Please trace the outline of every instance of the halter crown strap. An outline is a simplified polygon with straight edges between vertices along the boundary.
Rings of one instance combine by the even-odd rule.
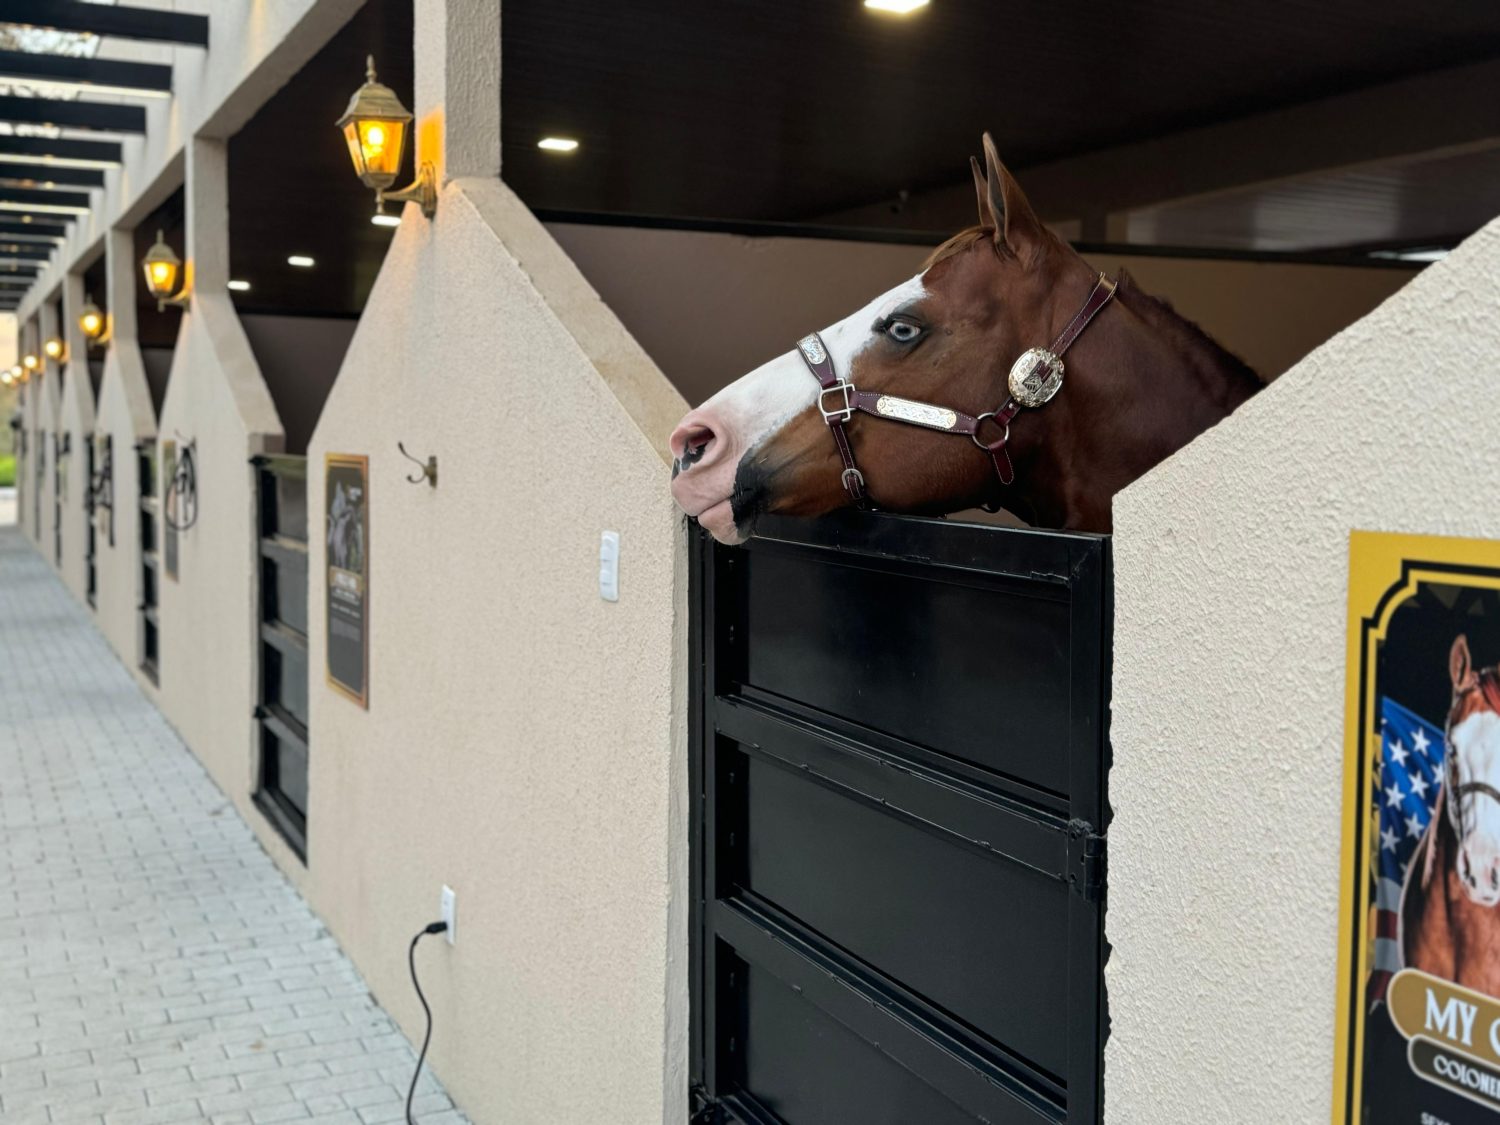
[[[975,415],[898,396],[858,390],[837,371],[832,358],[819,333],[811,333],[797,342],[798,352],[821,387],[817,404],[830,430],[844,466],[841,482],[859,508],[869,507],[863,476],[856,465],[845,426],[857,410],[872,416],[951,433],[966,435],[989,454],[1001,485],[1009,486],[1014,480],[1014,469],[1007,449],[1011,423],[1026,405],[1042,406],[1061,388],[1062,356],[1115,295],[1117,284],[1101,271],[1086,301],[1047,349],[1032,349],[1019,360],[1011,372],[1011,386],[1018,380],[1039,394],[1028,404],[1012,393],[997,410]],[[979,432],[987,420],[999,427],[999,436],[992,441],[983,440]]]

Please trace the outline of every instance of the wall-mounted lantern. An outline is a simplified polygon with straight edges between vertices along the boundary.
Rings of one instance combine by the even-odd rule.
[[[15,382],[15,378],[13,374],[13,369],[8,369],[0,372],[0,384],[7,386],[11,386]]]
[[[417,202],[428,218],[434,214],[437,201],[435,170],[430,163],[419,163],[416,181],[406,188],[393,192],[387,191],[399,173],[413,116],[389,87],[377,82],[373,55],[367,58],[367,81],[352,96],[345,113],[335,125],[343,131],[356,173],[364,184],[375,191],[378,213],[383,213],[385,202]]]
[[[64,341],[58,337],[52,337],[45,342],[43,349],[47,357],[53,361],[66,362],[66,347]]]
[[[181,293],[173,294],[182,264],[181,260],[164,239],[164,232],[159,229],[156,241],[149,249],[141,262],[149,294],[157,300],[158,311],[163,311],[168,304],[184,307],[189,303],[189,294],[185,286]]]
[[[38,369],[40,365],[40,361],[34,353],[26,353],[22,359],[22,364],[26,372],[29,372]]]
[[[91,296],[88,296],[79,317],[79,327],[86,340],[93,342],[99,341],[103,334],[106,324],[104,314],[93,302]]]

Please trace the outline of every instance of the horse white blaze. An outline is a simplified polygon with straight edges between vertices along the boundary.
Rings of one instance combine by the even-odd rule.
[[[1460,842],[1460,874],[1466,894],[1483,907],[1500,904],[1500,802],[1482,792],[1470,792],[1460,798],[1465,837]],[[1460,785],[1478,782],[1500,789],[1500,715],[1492,711],[1478,711],[1463,719],[1451,731],[1448,753],[1456,755]]]
[[[778,432],[789,420],[815,403],[820,387],[794,348],[738,379],[691,412],[679,424],[669,439],[676,466],[672,494],[681,509],[695,518],[721,542],[735,543],[743,538],[734,521],[731,502],[737,469],[744,456]],[[874,325],[898,308],[925,295],[920,274],[885,293],[820,333],[839,374],[850,379],[856,357],[875,339]]]

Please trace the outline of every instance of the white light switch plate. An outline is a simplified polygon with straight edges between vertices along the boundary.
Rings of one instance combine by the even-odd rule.
[[[602,531],[599,554],[599,595],[606,601],[617,602],[619,598],[618,575],[619,551],[619,534],[613,531]]]
[[[456,894],[451,887],[444,885],[441,890],[440,903],[440,919],[448,924],[444,936],[448,944],[452,945],[456,944]]]

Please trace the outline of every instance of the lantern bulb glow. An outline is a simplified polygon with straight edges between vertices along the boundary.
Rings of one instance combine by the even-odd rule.
[[[288,265],[301,268],[312,268],[315,264],[315,259],[309,256],[303,255],[292,255],[287,258]]]
[[[54,337],[46,341],[44,345],[44,352],[50,358],[57,359],[63,354],[63,342],[58,338]]]
[[[250,282],[243,280],[231,280],[227,283],[229,289],[233,291],[240,292],[248,291],[252,288]]]
[[[371,216],[371,224],[384,227],[399,227],[401,223],[401,216],[382,213],[377,213]]]
[[[23,365],[26,370],[35,370],[39,365],[38,357],[34,354],[26,354],[22,361]]]
[[[868,9],[885,13],[904,16],[912,13],[928,5],[929,0],[864,0],[864,6]]]
[[[545,151],[560,153],[572,153],[578,149],[579,143],[576,139],[552,136],[547,136],[538,141],[538,148]]]

